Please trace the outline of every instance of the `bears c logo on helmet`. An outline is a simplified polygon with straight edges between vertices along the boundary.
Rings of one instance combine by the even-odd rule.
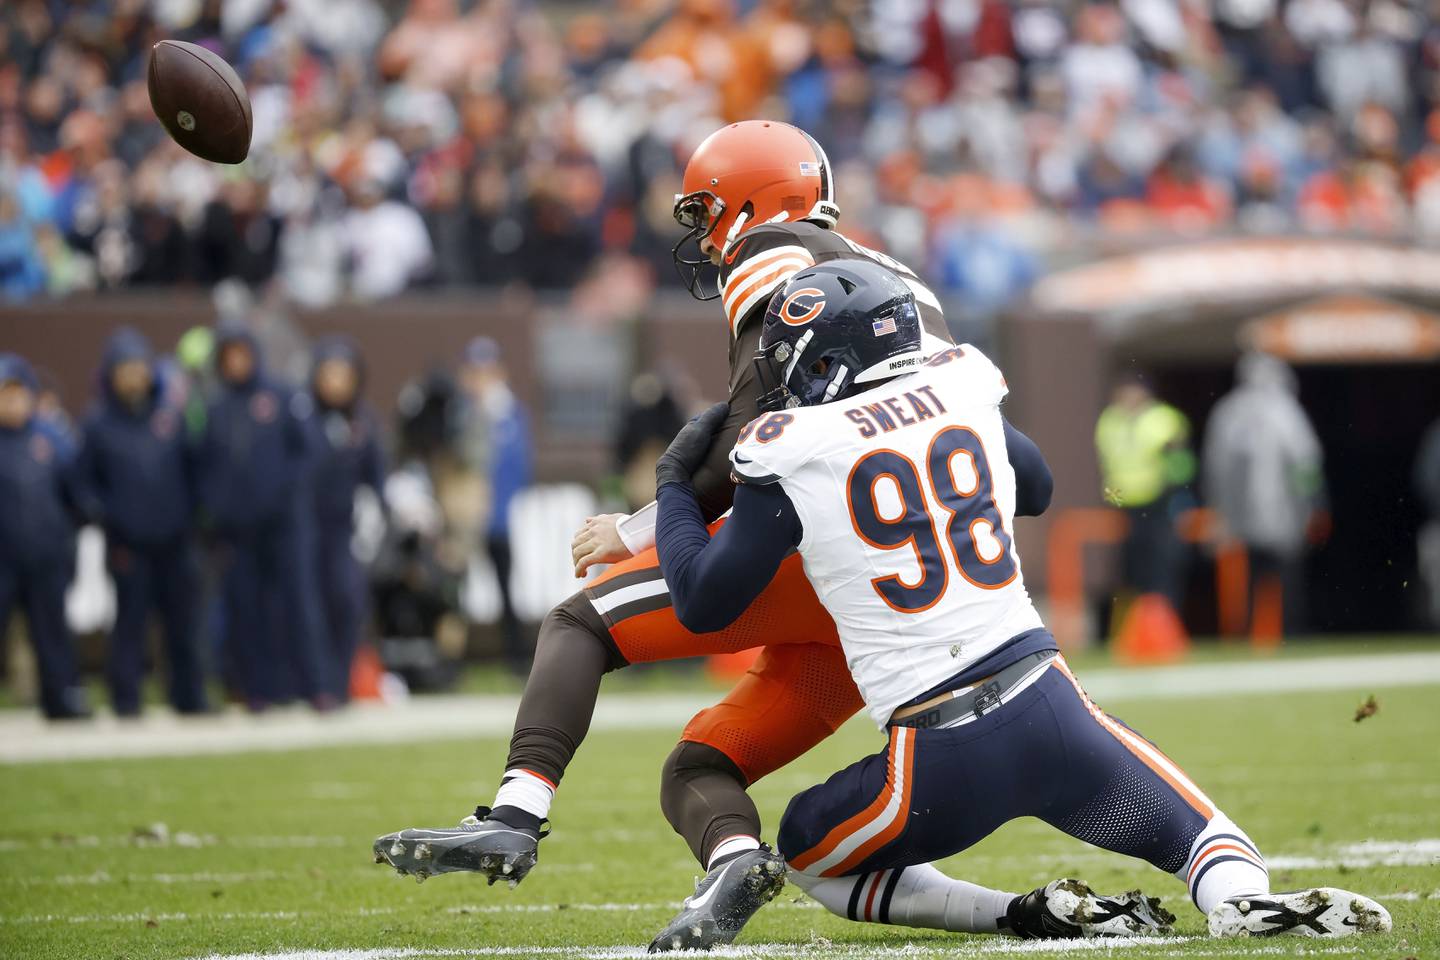
[[[822,290],[812,287],[795,291],[780,305],[779,314],[784,323],[795,326],[801,326],[816,318],[822,311],[826,304],[825,294]]]

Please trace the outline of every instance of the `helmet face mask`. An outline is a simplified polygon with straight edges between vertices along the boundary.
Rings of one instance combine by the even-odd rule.
[[[722,294],[719,288],[719,268],[704,251],[702,242],[713,234],[725,211],[725,202],[711,191],[703,190],[676,196],[673,212],[674,219],[689,231],[672,246],[672,258],[679,274],[689,293],[698,300],[705,301],[716,299]],[[689,257],[681,249],[693,240],[699,252],[699,257]]]
[[[761,390],[759,405],[761,412],[777,412],[803,405],[801,401],[786,385],[788,365],[794,351],[788,341],[781,340],[760,348],[754,359],[756,374]]]
[[[897,276],[875,262],[860,260],[831,261],[797,275],[771,298],[754,363],[761,389],[760,410],[768,412],[832,402],[918,368],[923,360],[922,327],[912,291]]]

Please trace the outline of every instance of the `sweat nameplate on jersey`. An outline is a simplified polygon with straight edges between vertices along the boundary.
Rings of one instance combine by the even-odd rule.
[[[857,426],[857,431],[862,438],[868,439],[925,421],[948,411],[929,384],[875,402],[871,402],[845,410],[844,416]]]

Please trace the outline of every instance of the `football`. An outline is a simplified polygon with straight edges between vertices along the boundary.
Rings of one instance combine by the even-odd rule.
[[[252,132],[252,116],[249,98],[237,73],[226,61],[206,48],[184,41],[164,40],[153,45],[148,70],[148,88],[152,109],[173,140],[192,154],[212,162],[238,164],[248,156]]]

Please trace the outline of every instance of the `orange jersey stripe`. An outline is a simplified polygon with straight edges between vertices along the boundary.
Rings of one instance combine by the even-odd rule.
[[[789,246],[761,252],[743,262],[733,275],[727,278],[722,286],[725,302],[731,302],[751,280],[761,272],[783,260],[795,260],[798,264],[813,265],[813,257],[803,247]]]
[[[841,876],[853,869],[874,853],[898,837],[903,831],[909,819],[915,752],[913,732],[907,753],[900,802],[892,820],[876,835],[861,845],[841,862],[821,873],[826,876]]]
[[[754,268],[755,277],[746,276],[735,286],[733,294],[727,294],[724,300],[728,320],[732,328],[736,325],[741,318],[739,312],[745,301],[757,291],[772,283],[785,280],[807,266],[805,260],[796,258],[783,258],[775,262],[764,264]]]
[[[884,786],[873,802],[861,811],[830,830],[817,845],[788,860],[791,866],[802,870],[828,855],[846,838],[860,828],[876,819],[884,810],[894,793],[895,778],[895,760],[899,733],[903,728],[892,728],[887,777]]]
[[[1183,783],[1157,762],[1148,753],[1152,751],[1163,759],[1163,754],[1104,713],[1086,694],[1062,656],[1055,658],[1054,663],[1069,680],[1094,718],[1135,756],[1175,790],[1195,811],[1207,820],[1213,817],[1215,811],[1199,794],[1192,784]],[[1164,757],[1178,771],[1178,766]]]

